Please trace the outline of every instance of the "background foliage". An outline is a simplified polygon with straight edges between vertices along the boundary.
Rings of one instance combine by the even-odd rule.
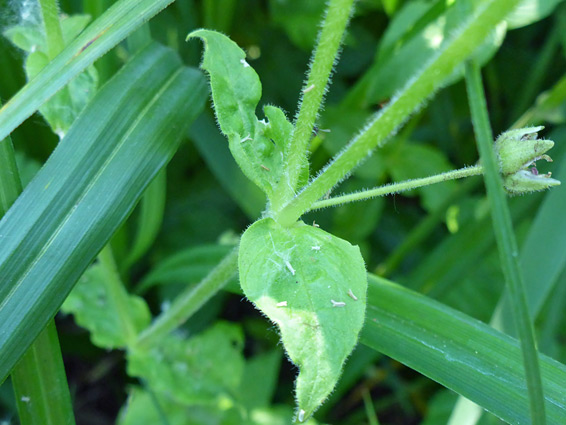
[[[34,185],[44,187],[53,176],[66,175],[80,193],[54,193],[51,201],[24,194],[13,210],[27,212],[13,227],[40,228],[32,214],[47,221],[54,201],[62,214],[83,214],[81,224],[96,216],[104,224],[91,243],[101,248],[113,232],[111,243],[81,277],[56,318],[77,424],[287,424],[293,416],[293,380],[297,370],[285,358],[275,330],[243,297],[234,278],[174,333],[160,339],[153,349],[123,350],[152,319],[189,291],[232,250],[240,233],[261,214],[266,199],[239,171],[210,111],[202,78],[195,69],[202,59],[199,42],[184,43],[187,33],[199,27],[221,30],[243,48],[263,83],[262,104],[276,104],[293,117],[324,7],[321,0],[178,0],[104,55],[39,111],[11,134],[22,179],[25,187],[57,146],[59,134],[68,133],[56,152]],[[324,229],[360,247],[369,273],[382,277],[370,277],[369,308],[360,345],[349,359],[337,389],[315,416],[317,423],[350,424],[386,424],[447,424],[458,396],[436,382],[474,399],[512,424],[522,421],[527,403],[517,342],[472,319],[494,324],[514,337],[485,193],[479,177],[310,213],[303,217],[306,224],[315,221]],[[411,77],[462,21],[450,1],[359,0],[318,126],[322,130],[311,140],[311,173],[316,173]],[[474,53],[483,66],[491,123],[496,135],[514,125],[546,125],[544,136],[557,142],[552,152],[555,163],[542,166],[559,179],[566,181],[566,82],[566,9],[558,0],[525,1]],[[549,423],[566,423],[563,391],[566,374],[565,326],[566,282],[566,225],[562,217],[566,189],[563,185],[551,191],[509,199],[520,250],[520,261],[543,358],[541,366],[551,408]],[[478,160],[461,68],[450,77],[450,83],[334,192],[346,192],[398,180],[421,177],[472,164]],[[5,104],[37,71],[38,62],[50,60],[37,2],[0,2],[3,36],[0,40],[0,96]],[[60,9],[70,17],[61,22],[65,44],[92,55],[104,38],[71,41],[87,22],[97,18],[114,3],[109,0],[61,0]],[[135,155],[124,151],[107,175],[77,167],[67,175],[57,164],[87,164],[133,132],[162,134],[171,122],[176,130],[153,151],[148,141]],[[124,65],[132,67],[142,57],[160,82],[140,89],[132,78],[115,76]],[[170,109],[144,109],[180,68],[184,77],[175,101],[164,98]],[[100,178],[110,187],[123,172],[123,185],[111,195],[103,191],[76,213],[81,190]],[[92,211],[104,199],[120,201],[125,222],[117,229]],[[9,379],[0,388],[0,420],[18,423]],[[66,292],[94,257],[95,253],[70,259]],[[103,111],[123,86],[130,89],[115,106],[125,125],[119,128]],[[127,120],[126,114],[143,113],[155,126],[141,129]],[[80,119],[85,131],[74,136],[71,126],[82,107],[94,98]],[[60,291],[38,302],[59,305],[67,294]],[[488,377],[482,392],[469,383],[479,376]],[[147,168],[126,163],[147,153]],[[479,423],[499,423],[495,416],[484,413]],[[0,267],[0,283],[11,272]],[[135,93],[145,91],[147,98],[135,99]],[[37,313],[39,323],[51,318]],[[158,170],[176,152],[165,170]],[[139,10],[152,2],[138,2]]]

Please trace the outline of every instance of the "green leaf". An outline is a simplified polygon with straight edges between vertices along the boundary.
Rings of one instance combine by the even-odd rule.
[[[518,341],[466,315],[429,298],[371,274],[369,280],[367,320],[361,338],[361,342],[414,369],[454,391],[468,398],[507,422],[516,425],[530,423],[528,395],[525,388],[524,373],[521,351]],[[539,355],[546,402],[547,423],[557,425],[566,423],[566,400],[564,396],[564,383],[566,379],[566,366],[544,355]]]
[[[184,67],[173,51],[152,43],[136,56],[100,91],[74,124],[47,162],[0,222],[0,274],[3,283],[0,287],[0,322],[2,326],[0,337],[0,381],[4,380],[18,359],[57,310],[80,276],[130,212],[149,183],[174,154],[187,127],[202,107],[206,96],[204,81],[200,72]]]
[[[281,362],[281,350],[275,348],[274,350],[256,355],[246,361],[243,376],[240,387],[239,395],[239,402],[249,410],[262,407],[268,407],[271,402],[277,386],[279,373]]]
[[[465,25],[471,13],[462,13],[454,2],[448,6],[443,2],[407,2],[403,8],[395,15],[380,44],[375,61],[355,86],[350,97],[360,97],[359,101],[364,105],[377,104],[391,97],[409,83],[435,53],[449,43],[452,36]],[[483,42],[475,49],[475,54],[482,64],[488,61],[499,47],[505,34],[505,24],[494,28]],[[463,76],[463,68],[460,64],[451,74],[436,84],[445,86],[454,82]],[[480,2],[471,2],[477,11],[484,5]]]
[[[121,317],[126,314],[134,325],[134,330],[138,333],[150,324],[151,316],[148,306],[142,298],[128,294],[126,304],[118,305],[116,298],[109,288],[108,282],[115,278],[110,270],[99,263],[92,266],[84,273],[63,304],[61,308],[63,312],[73,314],[77,324],[89,330],[92,343],[102,348],[110,349],[126,347],[130,341],[128,333],[124,331]]]
[[[227,37],[217,32],[205,30],[197,30],[188,35],[188,39],[198,37],[204,41],[205,48],[203,61],[200,67],[209,73],[213,101],[217,119],[221,130],[228,139],[231,152],[244,174],[264,191],[270,199],[275,195],[275,187],[282,177],[285,160],[285,146],[289,139],[293,127],[279,108],[272,106],[265,106],[264,112],[268,120],[258,120],[255,111],[261,96],[261,83],[257,74],[245,59],[245,52]]]
[[[129,375],[143,378],[154,391],[168,396],[181,403],[213,404],[220,398],[234,398],[239,387],[244,369],[243,346],[244,340],[243,333],[239,325],[218,321],[214,326],[195,336],[187,339],[175,334],[163,337],[154,345],[146,349],[135,346],[129,351],[127,369]]]
[[[23,87],[0,111],[0,140],[2,140],[27,118],[33,114],[39,107],[96,60],[122,40],[143,23],[169,5],[174,0],[119,0],[106,10],[104,14],[90,25],[53,60],[42,71],[38,76]]]
[[[41,107],[40,111],[55,133],[61,137],[65,135],[75,119],[85,106],[94,96],[98,82],[98,75],[94,67],[90,66],[69,83],[69,88],[58,93]],[[28,82],[33,80],[49,63],[47,39],[41,21],[35,25],[27,23],[10,28],[3,33],[16,45],[28,53],[24,66]],[[89,15],[77,15],[61,19],[61,25],[65,41],[68,44],[81,32],[90,20]]]
[[[240,425],[244,423],[241,411],[235,407],[229,408],[221,401],[215,406],[190,405],[177,402],[172,398],[133,386],[130,391],[127,403],[122,407],[117,421],[117,425]]]
[[[319,407],[334,387],[340,375],[344,361],[355,346],[364,318],[367,281],[363,259],[358,248],[318,228],[299,223],[287,228],[282,227],[269,217],[256,222],[246,230],[241,239],[239,262],[240,281],[245,295],[271,320],[279,326],[283,343],[290,358],[300,369],[296,384],[296,394],[299,420],[306,419]]]
[[[3,31],[3,36],[5,37],[13,44],[17,47],[29,53],[35,51],[36,51],[39,46],[43,51],[45,48],[45,36],[40,26],[38,25],[33,25],[28,23],[11,27]]]

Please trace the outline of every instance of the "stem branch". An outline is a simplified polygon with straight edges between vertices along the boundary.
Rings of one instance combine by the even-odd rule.
[[[473,166],[451,171],[428,177],[409,180],[397,183],[390,184],[363,191],[335,197],[320,201],[314,203],[309,210],[310,211],[341,204],[363,200],[371,198],[405,191],[446,181],[459,179],[467,177],[481,175],[483,172],[483,167],[480,165]]]
[[[470,17],[438,51],[434,57],[415,76],[381,111],[377,113],[364,130],[355,138],[346,147],[324,170],[315,180],[277,212],[275,218],[281,225],[287,226],[293,223],[319,199],[346,176],[368,156],[375,147],[383,145],[389,136],[394,133],[423,102],[442,86],[446,78],[450,76],[456,67],[469,57],[497,24],[518,4],[519,0],[485,0]]]
[[[287,179],[282,179],[278,189],[283,193],[281,199],[285,202],[291,199],[294,193],[301,170],[301,166],[305,161],[309,142],[311,138],[314,124],[322,103],[324,94],[329,83],[330,75],[338,54],[339,49],[347,24],[352,13],[354,0],[331,0],[326,13],[306,83],[303,89],[303,95],[292,138],[288,146],[288,167]]]
[[[149,347],[166,334],[172,331],[182,324],[224,286],[237,273],[238,248],[235,248],[199,283],[196,286],[187,288],[184,292],[177,297],[171,306],[155,320],[153,324],[140,335],[136,344],[139,347],[145,348]]]

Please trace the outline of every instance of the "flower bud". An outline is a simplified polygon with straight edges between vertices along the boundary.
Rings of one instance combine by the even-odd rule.
[[[513,174],[508,175],[503,178],[504,187],[509,195],[515,195],[533,192],[534,191],[541,191],[561,184],[559,181],[550,177],[551,173],[549,173],[542,175],[538,173],[537,168],[533,167],[529,170],[521,170]]]
[[[537,139],[538,132],[545,127],[539,126],[537,127],[530,127],[508,131],[499,136],[495,143],[495,148],[499,161],[500,169],[504,182],[504,186],[508,193],[514,195],[543,190],[560,184],[559,181],[551,178],[551,173],[544,174],[540,174],[536,167],[536,162],[540,158],[552,163],[552,159],[545,153],[554,146],[554,142],[549,140]]]

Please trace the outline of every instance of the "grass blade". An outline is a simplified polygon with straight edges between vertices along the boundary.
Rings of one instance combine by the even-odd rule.
[[[21,425],[75,425],[75,420],[60,347],[54,320],[50,320],[48,324],[17,364],[11,376]]]
[[[376,276],[370,275],[366,324],[361,337],[361,342],[414,369],[456,392],[463,395],[510,424],[521,424],[530,423],[528,395],[525,386],[521,349],[518,341],[464,314],[431,299]],[[541,354],[540,358],[548,423],[557,425],[566,423],[566,400],[564,396],[564,383],[566,379],[566,366]]]
[[[0,337],[0,381],[4,380],[16,362],[47,322],[54,315],[73,285],[120,224],[126,218],[148,184],[173,155],[187,127],[203,105],[206,97],[204,80],[200,72],[183,67],[174,52],[156,44],[151,44],[131,60],[99,93],[75,123],[46,164],[25,190],[0,223],[0,274],[3,283],[0,289],[0,322],[2,326]]]
[[[75,420],[60,347],[54,322],[52,319],[15,367],[11,377],[21,425],[31,425],[39,423],[48,425],[57,424],[74,425]],[[0,218],[4,215],[22,191],[22,185],[15,159],[14,150],[9,136],[4,141],[0,142]],[[44,397],[47,393],[51,394],[49,398]],[[49,403],[44,402],[49,399]]]
[[[532,419],[533,424],[545,424],[544,399],[538,361],[538,354],[535,343],[534,331],[527,303],[525,286],[518,261],[518,250],[502,180],[500,174],[500,169],[493,146],[493,134],[490,126],[479,66],[474,61],[466,65],[466,83],[471,112],[480,158],[485,170],[484,179],[491,208],[494,229],[503,271],[512,302],[514,321],[520,338]]]

